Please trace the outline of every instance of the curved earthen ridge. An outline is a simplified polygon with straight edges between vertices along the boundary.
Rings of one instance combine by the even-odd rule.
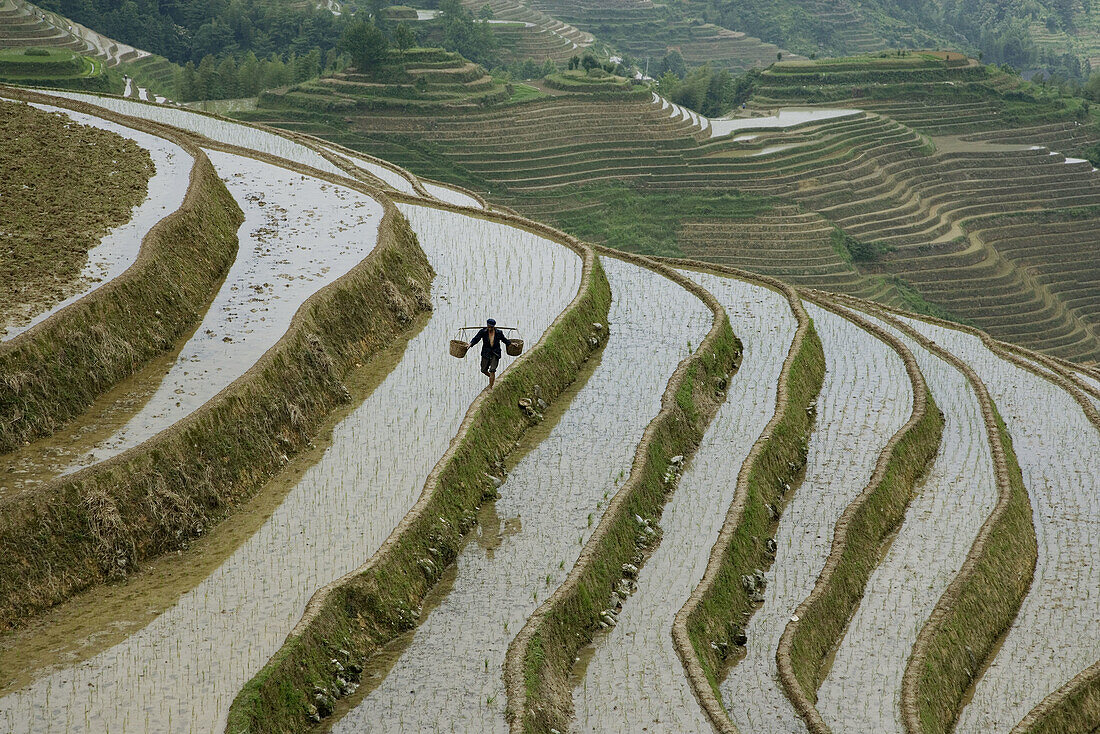
[[[1045,698],[1012,730],[1012,734],[1028,734],[1051,733],[1074,730],[1056,727],[1079,725],[1082,731],[1095,726],[1100,718],[1100,660]],[[1100,431],[1100,413],[1087,395],[1100,398],[1096,388],[1077,378],[1072,369],[1077,367],[1073,363],[1012,344],[1002,342],[977,329],[930,317],[923,317],[922,320],[975,335],[996,355],[1053,383],[1070,394],[1081,407],[1088,420]],[[906,315],[902,310],[862,302],[866,306],[890,313]],[[1048,371],[1036,368],[1036,363],[1046,367]],[[844,301],[858,301],[843,296]]]
[[[743,463],[738,475],[738,486],[721,532],[712,549],[704,576],[676,616],[672,629],[673,642],[690,684],[696,697],[715,730],[723,734],[738,734],[738,730],[729,717],[715,690],[711,685],[695,651],[687,628],[688,620],[715,583],[723,563],[726,550],[731,542],[747,501],[748,482],[754,463],[782,419],[789,401],[788,380],[792,366],[811,327],[809,317],[795,290],[781,281],[732,268],[685,259],[671,259],[663,261],[678,266],[696,268],[761,284],[779,291],[785,295],[797,320],[798,326],[782,368],[777,388],[775,412]]]
[[[897,338],[882,328],[850,312],[833,306],[818,293],[810,297],[816,303],[851,321],[889,346],[901,356],[911,383],[914,399],[911,417],[891,438],[881,452],[873,474],[862,492],[845,510],[836,524],[832,549],[811,593],[797,608],[793,617],[784,630],[776,654],[779,675],[786,694],[813,734],[824,734],[830,731],[814,704],[814,691],[805,690],[799,680],[792,657],[792,648],[800,629],[813,623],[812,616],[829,588],[849,548],[849,529],[874,495],[881,489],[900,442],[909,435],[917,436],[929,411],[939,411],[930,395],[926,382],[911,351]],[[940,431],[933,431],[934,439],[921,472],[926,472],[935,455],[940,439]],[[898,509],[897,523],[903,522],[910,492],[906,492],[905,502]],[[909,490],[918,478],[914,476],[907,484]],[[874,547],[866,550],[874,555],[878,549]]]
[[[250,369],[189,416],[145,442],[111,458],[7,499],[0,524],[0,545],[12,564],[20,557],[47,557],[50,552],[64,553],[54,532],[43,546],[24,547],[35,534],[26,532],[26,523],[63,527],[75,517],[65,509],[84,502],[88,492],[104,493],[123,505],[142,493],[135,488],[164,484],[162,460],[171,456],[181,468],[203,466],[203,443],[227,421],[264,420],[250,438],[238,431],[239,441],[276,439],[267,428],[289,418],[255,415],[261,403],[278,412],[278,395],[291,401],[311,392],[305,423],[291,427],[296,435],[343,399],[338,377],[363,350],[377,348],[401,331],[409,318],[397,318],[405,306],[386,296],[380,281],[391,279],[401,297],[420,311],[427,305],[423,295],[433,273],[402,215],[390,200],[373,187],[269,155],[211,142],[208,147],[244,155],[362,192],[377,199],[384,208],[377,247],[352,269],[302,302],[283,336],[262,355]],[[90,551],[78,564],[47,564],[51,569],[13,569],[1,586],[0,618],[7,624],[59,601],[102,579],[105,572]],[[159,512],[150,515],[134,505],[129,527],[112,539],[74,530],[78,536],[115,546],[126,554],[129,567],[189,539],[195,522]],[[242,485],[231,470],[243,457],[226,464],[223,489],[213,490],[214,477],[195,469],[173,469],[175,490],[211,491],[220,506],[253,490],[276,466],[286,446],[259,451],[261,467]],[[27,98],[96,115],[157,134],[168,130],[206,160],[196,141],[205,139],[167,126],[141,121],[82,102],[22,92]],[[346,292],[363,292],[356,302],[370,313],[336,313],[336,300]],[[362,322],[355,328],[331,335],[324,330],[349,317]],[[298,390],[276,375],[292,370],[306,387]],[[157,531],[158,524],[186,527],[179,535]],[[173,511],[187,516],[198,508],[176,502]],[[362,339],[354,345],[343,342],[348,338]],[[63,565],[64,581],[55,577]]]
[[[1082,734],[1094,731],[1100,722],[1100,661],[1098,661],[1042,700],[1011,730],[1010,734],[1064,734],[1071,732]]]
[[[571,571],[559,587],[534,612],[509,646],[505,661],[504,676],[507,699],[507,713],[510,729],[515,734],[523,733],[529,711],[525,670],[532,640],[548,619],[551,613],[579,590],[585,574],[597,560],[599,547],[625,513],[629,501],[643,484],[651,447],[660,429],[671,420],[677,405],[676,396],[689,370],[699,364],[704,355],[713,353],[729,322],[724,310],[711,293],[661,262],[643,256],[625,253],[601,246],[596,248],[602,255],[613,256],[660,273],[700,298],[714,314],[712,327],[692,355],[681,362],[670,378],[661,400],[661,409],[648,425],[638,445],[630,475],[611,499],[600,522],[587,541]]]
[[[88,403],[125,377],[139,370],[147,360],[164,350],[166,341],[175,341],[171,334],[137,333],[123,324],[127,313],[140,309],[132,291],[157,279],[160,287],[184,293],[201,290],[202,303],[181,304],[171,313],[162,305],[162,319],[177,336],[197,322],[197,316],[215,295],[217,284],[229,269],[237,247],[235,232],[242,214],[214,172],[211,163],[193,138],[179,131],[117,114],[94,106],[11,87],[0,87],[0,94],[11,99],[73,109],[159,137],[180,146],[194,159],[187,192],[179,208],[155,223],[144,236],[136,260],[118,276],[0,345],[0,358],[11,361],[11,369],[36,375],[36,379],[27,381],[17,397],[3,407],[6,439],[0,445],[0,450],[8,450],[32,438],[48,435],[86,408]],[[72,342],[72,333],[83,334],[83,323],[93,311],[106,332],[123,330],[118,336],[129,344],[132,352],[123,359],[111,360],[108,354],[72,354],[54,371],[40,370],[45,355]],[[221,198],[224,215],[232,219],[232,231],[220,238],[196,225],[200,209],[207,217],[214,213],[213,195]],[[194,286],[189,288],[183,273],[173,270],[167,259],[182,247],[168,240],[181,229],[188,235],[183,247],[193,251],[185,264],[192,267],[190,275],[199,277]],[[56,399],[56,395],[83,395],[75,402]]]
[[[981,528],[962,567],[940,599],[918,636],[902,679],[901,704],[903,722],[909,734],[921,734],[925,731],[921,717],[921,676],[927,665],[926,660],[933,644],[965,590],[974,580],[981,562],[986,557],[987,548],[1013,503],[1019,501],[1011,483],[1003,436],[997,422],[994,404],[984,383],[970,366],[911,327],[890,315],[889,311],[855,299],[836,297],[837,302],[852,304],[859,308],[874,312],[925,348],[957,369],[965,375],[977,395],[990,444],[998,493],[997,503]],[[1035,563],[1034,550],[1035,546],[1034,525],[1030,523],[1030,503],[1026,508],[1031,531],[1031,556],[1026,565],[1029,572],[1023,594],[1029,586]],[[1011,600],[1013,618],[1022,601],[1023,595],[1018,599]],[[980,651],[979,659],[987,659],[991,646]],[[956,696],[960,699],[963,693],[960,689]],[[1011,617],[1004,626],[1011,624]]]
[[[571,355],[572,376],[561,376],[557,393],[573,380],[581,363],[602,346],[607,329],[592,343],[589,328],[594,320],[606,321],[609,287],[593,250],[574,238],[521,218],[398,194],[399,201],[479,217],[541,234],[576,252],[585,262],[576,296],[547,329],[537,344],[514,362],[492,391],[484,390],[470,405],[451,444],[432,470],[415,505],[368,560],[354,570],[316,591],[280,651],[240,690],[230,710],[228,732],[253,731],[261,720],[266,730],[287,730],[286,719],[294,721],[294,731],[300,723],[301,708],[270,691],[295,687],[301,670],[309,668],[327,643],[327,630],[351,625],[354,603],[345,596],[361,600],[374,594],[377,574],[394,572],[423,578],[423,571],[416,566],[418,556],[427,555],[427,529],[443,527],[432,523],[436,514],[465,512],[473,507],[452,507],[463,502],[444,497],[455,493],[454,483],[463,470],[459,464],[472,466],[473,476],[482,478],[488,467],[478,465],[488,454],[507,453],[528,425],[526,419],[493,433],[499,440],[499,446],[475,448],[475,433],[486,433],[486,421],[503,416],[502,401],[510,400],[526,388],[548,353]],[[346,643],[366,654],[398,633],[382,619],[386,611],[373,608],[356,608],[360,623],[369,617],[366,627],[385,628],[384,633],[361,632],[371,639]],[[544,397],[551,400],[556,394],[544,380],[540,380]],[[436,573],[427,582],[428,589],[439,579]],[[423,554],[409,547],[424,543]],[[470,501],[478,502],[482,494],[478,490]],[[440,502],[450,502],[449,507],[441,509]],[[452,535],[459,523],[450,523]],[[280,702],[268,704],[273,696]],[[280,721],[267,720],[273,714]]]

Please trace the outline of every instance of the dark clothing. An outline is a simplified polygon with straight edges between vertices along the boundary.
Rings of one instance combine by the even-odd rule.
[[[483,359],[487,357],[495,357],[498,361],[501,356],[501,341],[505,344],[510,344],[510,340],[499,329],[495,331],[495,339],[492,345],[489,344],[488,331],[487,327],[479,330],[470,343],[471,347],[479,341],[482,341],[481,355]]]
[[[481,371],[486,374],[495,373],[498,366],[500,357],[498,351],[498,354],[494,356],[487,356],[483,355],[481,359]]]

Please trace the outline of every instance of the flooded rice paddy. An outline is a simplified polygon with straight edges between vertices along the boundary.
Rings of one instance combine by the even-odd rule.
[[[233,145],[282,158],[292,162],[310,166],[327,173],[343,175],[343,171],[310,147],[271,132],[172,106],[158,106],[116,97],[103,97],[82,93],[50,90],[48,94],[88,103],[119,113],[179,128],[227,145]]]
[[[447,448],[467,408],[486,382],[471,359],[460,361],[447,356],[446,345],[456,325],[495,312],[499,319],[525,326],[525,337],[533,344],[574,296],[579,286],[582,262],[574,252],[514,228],[422,207],[403,207],[438,275],[432,287],[433,314],[424,329],[410,341],[399,364],[368,398],[334,428],[328,450],[304,473],[269,519],[211,574],[181,596],[175,605],[116,645],[79,664],[54,671],[0,700],[0,730],[15,732],[205,732],[219,730],[235,693],[277,650],[316,589],[355,568],[375,552],[418,497],[428,473]],[[485,280],[500,284],[499,294],[486,293]]]
[[[994,659],[975,687],[972,700],[961,712],[957,732],[1007,732],[1045,697],[1096,661],[1100,638],[1100,505],[1095,479],[1100,475],[1100,435],[1070,394],[1050,382],[994,355],[976,336],[906,318],[906,322],[971,365],[985,383],[1008,428],[1031,501],[1039,552],[1033,582],[1016,618]]]
[[[361,156],[324,146],[326,150],[332,154],[340,157],[373,176],[381,180],[394,189],[410,195],[416,195],[415,189],[410,180],[397,171]]]
[[[207,150],[207,155],[246,217],[238,231],[240,244],[237,257],[200,325],[153,396],[123,428],[68,468],[68,472],[114,455],[140,443],[197,410],[202,405],[245,372],[286,332],[295,313],[308,297],[346,273],[374,249],[383,212],[381,204],[365,194],[246,157]]]
[[[775,115],[764,117],[718,118],[710,120],[711,137],[720,137],[739,130],[774,129],[782,129],[813,122],[818,122],[861,114],[860,110],[846,109],[803,108],[792,107],[779,109]]]
[[[422,184],[429,194],[441,201],[455,205],[481,209],[483,207],[478,200],[460,191],[444,185],[431,183],[422,180]]]
[[[156,223],[179,208],[186,194],[194,160],[185,150],[167,140],[94,116],[48,105],[32,104],[37,109],[65,114],[76,123],[109,131],[131,140],[149,153],[155,167],[155,172],[148,182],[146,199],[133,209],[130,220],[104,235],[98,244],[89,250],[86,264],[79,277],[77,288],[69,297],[21,324],[0,325],[0,341],[10,339],[99,288],[123,273],[138,258],[143,238]]]
[[[664,536],[639,574],[637,591],[623,602],[617,625],[594,641],[595,651],[585,670],[583,681],[573,692],[577,732],[638,731],[707,732],[711,727],[691,688],[672,643],[671,630],[675,616],[704,574],[712,545],[717,539],[734,493],[741,464],[774,413],[779,374],[798,325],[787,299],[780,293],[736,279],[700,273],[684,272],[716,296],[729,315],[734,332],[743,342],[743,360],[739,371],[731,377],[726,400],[719,409],[659,521]]]
[[[746,657],[733,666],[719,690],[734,723],[744,731],[794,732],[807,730],[780,687],[775,657],[780,637],[797,606],[809,595],[832,547],[834,525],[850,502],[863,491],[887,442],[911,415],[913,400],[911,384],[901,357],[885,344],[848,320],[808,303],[807,308],[822,341],[826,363],[824,382],[817,403],[817,416],[809,444],[805,478],[792,494],[780,518],[776,536],[777,552],[772,568],[765,572],[764,602],[753,614],[747,628]]]
[[[900,711],[901,679],[914,642],[944,591],[958,573],[980,529],[993,508],[998,496],[990,445],[977,396],[963,373],[883,322],[878,324],[901,340],[912,352],[945,421],[940,449],[925,480],[919,484],[899,530],[884,558],[870,576],[862,599],[835,654],[829,673],[818,691],[817,707],[824,720],[835,731],[874,733],[904,732]]]
[[[653,272],[614,259],[603,258],[614,296],[610,316],[610,337],[597,366],[548,435],[516,464],[502,486],[494,508],[500,526],[480,528],[482,542],[468,544],[460,555],[451,590],[423,622],[385,679],[332,729],[337,732],[428,731],[507,732],[502,668],[508,645],[530,615],[564,581],[615,492],[629,474],[641,433],[659,410],[664,388],[679,361],[690,354],[710,329],[712,314],[705,304],[682,287]]]

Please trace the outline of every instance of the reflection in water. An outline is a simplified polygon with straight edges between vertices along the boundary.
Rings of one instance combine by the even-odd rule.
[[[583,263],[575,253],[527,232],[481,220],[414,206],[402,207],[438,275],[433,285],[433,313],[427,326],[409,344],[397,369],[353,412],[334,429],[330,447],[318,463],[307,470],[266,524],[205,580],[180,598],[176,605],[123,642],[82,663],[53,673],[0,700],[0,730],[18,732],[84,732],[219,731],[233,696],[282,644],[314,590],[358,566],[379,547],[418,497],[429,471],[447,448],[471,400],[485,385],[474,361],[449,358],[445,347],[457,325],[491,312],[525,327],[525,337],[533,344],[577,292]],[[490,293],[483,283],[499,284]]]
[[[712,315],[702,302],[680,286],[648,270],[607,258],[603,259],[612,288],[611,333],[599,363],[547,436],[516,464],[499,490],[495,510],[502,518],[523,518],[521,531],[490,542],[488,548],[469,542],[459,556],[453,589],[425,619],[387,677],[332,729],[337,732],[431,731],[507,732],[502,664],[509,643],[533,611],[566,577],[613,495],[629,473],[641,433],[660,408],[661,395],[678,361],[709,331]]]

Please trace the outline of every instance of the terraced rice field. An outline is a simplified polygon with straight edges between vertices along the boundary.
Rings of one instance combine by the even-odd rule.
[[[993,354],[977,337],[922,323],[910,322],[914,327],[965,360],[986,383],[1010,430],[1031,500],[1039,551],[1032,588],[990,667],[975,687],[973,698],[963,710],[958,725],[959,732],[1008,731],[1040,701],[1096,661],[1095,651],[1100,648],[1100,632],[1095,563],[1100,507],[1095,489],[1100,455],[1100,433],[1066,390]]]
[[[266,163],[231,154],[207,150],[207,154],[246,216],[239,233],[242,248],[202,322],[146,404],[124,427],[66,470],[71,471],[130,449],[194,412],[244,373],[283,335],[304,300],[345,274],[374,248],[383,207],[370,197]]]
[[[562,2],[558,0],[521,0],[534,9],[584,31],[637,58],[660,58],[673,49],[679,51],[687,63],[693,66],[709,64],[715,67],[740,70],[766,66],[774,61],[778,52],[787,57],[800,57],[738,30],[732,30],[684,16],[666,5],[649,2],[621,2],[617,0],[592,0],[585,2]]]
[[[936,403],[943,410],[945,419],[941,450],[909,507],[903,525],[869,581],[864,596],[833,659],[829,673],[818,692],[817,706],[828,725],[835,730],[904,732],[898,697],[906,663],[915,638],[949,583],[959,571],[979,529],[992,510],[997,492],[989,441],[978,400],[965,375],[886,323],[878,322],[903,342],[916,358]]]
[[[838,731],[904,731],[908,660],[953,601],[949,589],[974,579],[972,558],[1003,487],[996,461],[1018,465],[1030,503],[1039,558],[1002,644],[970,649],[975,687],[945,692],[962,702],[957,731],[1009,731],[1044,699],[1100,659],[1095,563],[1100,439],[1100,381],[1089,365],[1055,361],[940,322],[879,311],[871,302],[799,291],[753,274],[703,262],[675,272],[652,260],[603,254],[533,221],[483,208],[478,198],[349,149],[172,108],[87,96],[79,99],[159,123],[199,145],[244,215],[238,255],[197,329],[148,380],[156,385],[96,459],[126,451],[71,475],[0,494],[0,542],[8,543],[27,497],[73,481],[78,510],[98,519],[89,533],[121,533],[127,506],[94,478],[120,459],[155,462],[178,425],[209,454],[169,456],[210,469],[239,457],[210,443],[284,419],[282,433],[248,457],[240,473],[257,475],[258,518],[249,526],[235,505],[173,546],[134,535],[153,571],[139,574],[117,545],[104,548],[119,585],[85,582],[50,612],[21,615],[0,641],[0,728],[16,732],[399,730],[754,731],[805,731],[806,707]],[[782,636],[809,595],[834,579],[843,517],[873,489],[878,467],[918,405],[916,369],[944,417],[944,436],[894,528],[883,528],[882,547],[857,549],[870,566],[855,609],[818,681],[800,699],[776,664]],[[767,531],[749,544],[771,562],[734,580],[731,592],[749,613],[713,621],[722,642],[677,643],[676,618],[726,552],[718,544],[743,516],[729,512],[743,478],[770,461],[767,447],[801,439],[782,428],[810,333],[824,349],[824,382],[800,420],[811,418],[803,469],[788,461]],[[322,437],[314,427],[294,445],[320,399],[290,399],[256,425],[196,423],[226,401],[245,401],[253,363],[276,369],[293,354],[262,362],[304,323],[303,359],[321,371],[345,400]],[[527,354],[504,363],[493,391],[471,361],[448,357],[445,342],[487,314],[521,328]],[[804,146],[820,158],[836,130],[895,131],[903,148],[920,140],[879,117],[858,114],[743,141],[786,158]],[[751,242],[799,230],[820,249],[832,247],[824,215],[780,204],[765,215],[729,226],[699,221],[699,230]],[[372,351],[330,346],[333,331],[351,331],[344,344],[369,341],[349,324],[315,317],[328,298],[342,314],[377,296],[361,319],[403,323]],[[648,101],[639,105],[668,127],[709,139],[701,121]],[[431,265],[430,311],[416,317],[412,285],[415,250]],[[170,468],[171,490],[181,505],[209,501],[192,475]],[[366,292],[349,291],[365,266],[382,261],[398,271]],[[691,426],[701,440],[672,457],[670,426]],[[613,582],[576,594],[585,575],[608,564]],[[634,515],[649,480],[660,486],[657,510]],[[713,651],[723,651],[713,686],[699,671]],[[985,388],[1007,427],[1003,432],[981,406]],[[979,604],[970,617],[995,640],[987,608]],[[517,646],[530,667],[507,674]],[[1068,167],[1042,150],[1035,165]],[[1,610],[17,590],[4,578]],[[354,355],[346,372],[336,367],[344,349]],[[632,562],[609,561],[622,545]],[[1077,733],[1100,724],[1094,711]],[[574,656],[573,640],[593,640]],[[314,437],[320,446],[293,458]]]
[[[504,684],[500,674],[508,644],[540,602],[551,594],[568,573],[615,491],[630,470],[635,448],[646,426],[660,408],[660,396],[678,361],[691,352],[688,335],[706,333],[711,313],[698,299],[677,285],[636,266],[610,260],[605,263],[614,293],[610,318],[615,326],[598,364],[555,427],[509,473],[493,510],[501,525],[482,525],[480,542],[469,542],[457,561],[456,575],[440,605],[431,611],[383,681],[334,728],[342,732],[372,730],[393,721],[399,729],[429,731],[435,729],[506,731]],[[614,416],[614,431],[607,430],[610,416]]]
[[[912,390],[901,357],[855,325],[824,309],[809,307],[826,353],[826,376],[817,405],[817,423],[810,441],[805,480],[794,491],[783,514],[775,537],[776,553],[773,569],[763,575],[766,581],[762,605],[754,614],[745,632],[748,638],[745,658],[732,667],[721,688],[731,718],[743,730],[799,730],[801,721],[781,693],[775,661],[775,651],[783,631],[799,603],[809,593],[832,544],[832,529],[842,512],[870,480],[877,459],[891,437],[904,424],[912,408]],[[760,693],[746,698],[743,692],[752,690]]]
[[[636,592],[622,603],[616,626],[598,639],[573,695],[578,731],[612,731],[626,724],[635,730],[707,731],[710,727],[693,693],[674,650],[669,632],[674,617],[704,573],[709,547],[716,538],[736,486],[741,464],[774,412],[778,376],[797,325],[788,302],[781,293],[736,279],[687,271],[688,275],[716,295],[728,312],[735,332],[742,335],[744,359],[741,369],[732,377],[728,394],[659,523],[665,537],[647,563]]]

